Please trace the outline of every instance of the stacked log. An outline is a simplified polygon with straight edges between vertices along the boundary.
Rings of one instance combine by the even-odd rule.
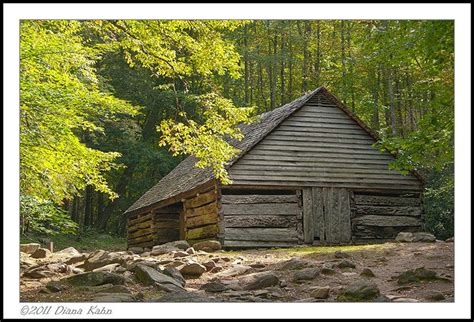
[[[213,186],[213,188],[183,201],[183,211],[181,220],[184,224],[183,230],[181,234],[182,239],[186,239],[191,245],[197,242],[217,238],[219,231],[219,196],[217,188]]]
[[[383,194],[375,194],[359,193],[355,192],[351,199],[351,217],[353,239],[394,239],[399,232],[415,232],[422,230],[422,213],[421,196],[418,194],[405,195]]]

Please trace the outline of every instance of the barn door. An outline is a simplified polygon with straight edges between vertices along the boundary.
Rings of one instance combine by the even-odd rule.
[[[342,188],[322,188],[314,187],[303,189],[303,217],[304,239],[305,243],[311,243],[318,241],[329,244],[340,244],[349,243],[351,239],[350,204],[349,190]]]

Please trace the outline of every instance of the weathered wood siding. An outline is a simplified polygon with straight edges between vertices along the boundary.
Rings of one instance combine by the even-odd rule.
[[[205,240],[218,238],[219,232],[219,192],[216,185],[209,190],[202,192],[191,198],[184,200],[183,205],[183,211],[180,218],[181,224],[181,228],[180,239],[186,239],[191,245],[197,242]]]
[[[313,243],[315,240],[322,244],[345,244],[351,242],[351,228],[350,217],[351,213],[350,204],[350,191],[344,188],[324,188],[314,187],[303,189],[304,229],[304,239],[305,243]]]
[[[179,215],[181,208],[178,204],[157,209],[155,209],[146,213],[135,215],[128,218],[127,229],[127,241],[129,247],[135,246],[138,247],[150,247],[154,245],[164,243],[179,239]]]
[[[351,220],[353,239],[356,240],[379,239],[393,239],[400,231],[418,231],[422,230],[423,220],[423,211],[421,198],[420,194],[396,194],[382,193],[354,192],[351,197]]]
[[[229,194],[223,194],[221,198],[221,213],[223,220],[223,225],[224,247],[278,247],[293,246],[303,242],[302,207],[299,196],[296,191],[292,194],[237,194],[233,195]]]
[[[245,185],[280,185],[300,187],[311,187],[315,186],[324,187],[393,189],[397,190],[418,191],[422,188],[418,179],[412,175],[405,176],[394,170],[389,170],[388,165],[393,158],[389,153],[382,154],[371,146],[375,141],[359,125],[340,109],[320,95],[316,95],[301,108],[281,124],[232,166],[229,172],[234,184]]]

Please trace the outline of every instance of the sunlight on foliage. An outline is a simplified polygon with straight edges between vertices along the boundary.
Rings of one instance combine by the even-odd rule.
[[[53,202],[46,200],[42,200],[33,196],[25,195],[21,195],[20,198],[21,230],[22,234],[29,233],[38,233],[47,235],[68,234],[76,234],[78,227],[78,225],[69,218],[68,214],[56,206]]]
[[[94,49],[86,47],[82,44],[82,40],[76,33],[80,28],[80,23],[76,21],[22,21],[21,26],[20,79],[20,185],[22,193],[57,202],[71,198],[88,185],[114,198],[118,197],[109,187],[103,174],[118,165],[113,162],[120,154],[111,152],[104,152],[88,148],[84,142],[87,133],[101,132],[100,120],[104,118],[111,119],[118,113],[135,114],[136,110],[129,104],[99,89],[93,66],[97,53]]]
[[[209,94],[198,97],[203,110],[202,114],[204,119],[204,124],[199,124],[195,121],[187,119],[185,113],[181,113],[181,116],[186,119],[185,123],[175,121],[170,119],[162,121],[157,130],[162,133],[161,139],[159,143],[162,146],[168,145],[173,155],[194,155],[198,160],[195,166],[201,168],[208,167],[212,168],[216,178],[223,184],[230,184],[231,182],[226,169],[227,162],[238,155],[239,150],[233,147],[225,138],[230,138],[240,140],[244,139],[240,129],[236,126],[243,123],[247,124],[251,122],[251,116],[254,110],[253,108],[238,108],[234,107],[231,101],[221,97],[216,94]]]

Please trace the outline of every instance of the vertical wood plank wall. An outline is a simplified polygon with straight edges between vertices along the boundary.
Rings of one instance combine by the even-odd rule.
[[[350,206],[350,195],[348,190],[343,188],[321,188],[316,187],[312,188],[305,188],[303,191],[303,198],[305,243],[313,243],[315,239],[324,244],[342,244],[349,243],[351,239]]]

